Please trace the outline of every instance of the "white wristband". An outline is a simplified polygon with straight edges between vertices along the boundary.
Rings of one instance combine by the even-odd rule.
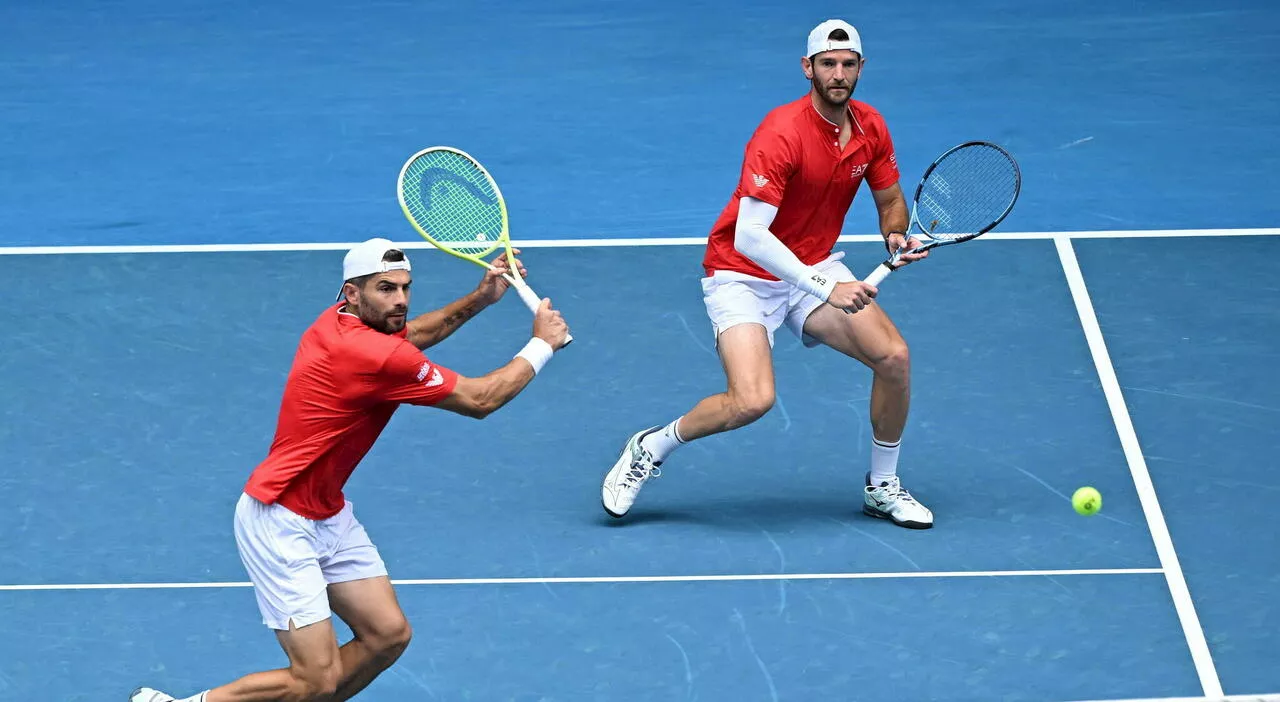
[[[814,296],[823,301],[828,299],[836,284],[833,278],[820,272],[815,267],[807,267],[806,276],[797,281],[797,286],[803,291]]]
[[[538,337],[533,337],[525,346],[521,351],[516,354],[516,357],[523,358],[530,363],[534,371],[535,375],[543,368],[553,355],[554,351],[549,343]]]

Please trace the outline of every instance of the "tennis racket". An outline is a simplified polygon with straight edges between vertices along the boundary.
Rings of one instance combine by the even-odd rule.
[[[529,309],[536,313],[541,301],[519,274],[510,243],[508,213],[501,191],[489,172],[471,155],[452,147],[434,146],[415,153],[402,167],[397,182],[397,194],[403,213],[420,235],[441,250],[490,270],[496,269],[484,258],[503,247],[510,263],[508,271],[503,275]],[[573,340],[569,335],[566,345]]]
[[[900,249],[863,280],[874,287],[896,269],[903,253],[920,253],[937,247],[969,241],[993,229],[1011,212],[1020,192],[1021,174],[1015,159],[1004,149],[990,142],[972,141],[953,147],[941,155],[928,167],[917,186],[913,200],[911,219],[906,232],[907,237],[923,238],[927,242],[909,252]]]

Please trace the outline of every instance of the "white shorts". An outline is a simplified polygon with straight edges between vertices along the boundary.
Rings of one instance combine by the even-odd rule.
[[[326,587],[331,584],[387,575],[386,567],[363,527],[356,519],[350,501],[335,517],[318,521],[305,518],[278,504],[267,505],[243,493],[235,507],[234,532],[241,559],[252,581],[264,625],[276,630],[289,630],[290,621],[297,629],[331,617]]]
[[[803,333],[804,324],[810,314],[825,302],[784,281],[771,281],[732,271],[717,271],[711,276],[702,278],[704,301],[716,338],[727,329],[739,324],[754,323],[764,325],[771,347],[774,343],[774,332],[784,324],[808,347],[816,346],[819,342]],[[840,283],[857,279],[841,261],[845,253],[838,251],[813,267]]]

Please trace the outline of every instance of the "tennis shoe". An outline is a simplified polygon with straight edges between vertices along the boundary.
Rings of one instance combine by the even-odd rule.
[[[864,500],[863,513],[874,517],[891,520],[895,525],[915,529],[928,529],[932,527],[934,520],[932,512],[918,501],[902,486],[897,475],[877,486],[872,486],[868,472],[864,492]]]
[[[646,481],[661,476],[660,462],[655,462],[651,453],[641,447],[640,443],[644,436],[655,431],[660,427],[654,427],[637,433],[629,439],[616,462],[605,478],[602,487],[602,501],[605,511],[613,517],[620,518],[628,512]]]

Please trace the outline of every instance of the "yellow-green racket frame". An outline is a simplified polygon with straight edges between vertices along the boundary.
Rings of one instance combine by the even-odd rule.
[[[502,275],[513,287],[524,304],[535,314],[541,303],[541,299],[528,285],[519,273],[510,241],[508,211],[501,191],[495,180],[485,167],[471,155],[457,148],[446,146],[433,146],[418,151],[403,164],[397,179],[397,199],[406,218],[421,237],[440,250],[490,270],[497,269],[484,258],[500,248],[504,248],[509,264],[508,271]],[[441,151],[453,153],[465,159],[478,170],[488,182],[496,197],[500,212],[501,230],[497,238],[490,247],[480,252],[458,251],[458,245],[437,240],[416,221],[405,199],[405,177],[414,163],[430,154]],[[566,339],[566,345],[573,340],[571,336]],[[468,244],[469,249],[477,248]]]

